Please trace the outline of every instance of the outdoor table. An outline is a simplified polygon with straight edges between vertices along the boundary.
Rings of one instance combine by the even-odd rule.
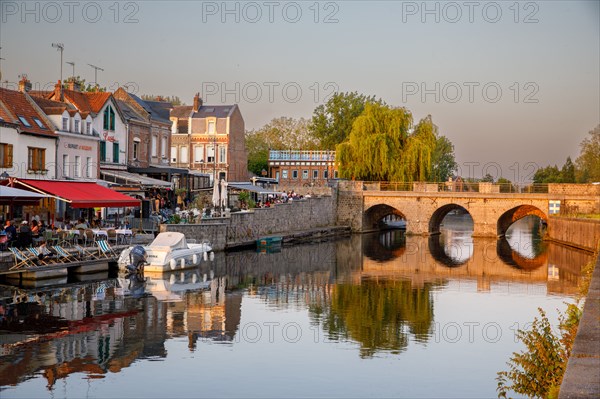
[[[117,235],[117,237],[122,236],[121,238],[123,243],[126,241],[126,238],[131,238],[133,235],[133,231],[129,229],[116,229],[115,231]]]
[[[92,231],[97,238],[99,237],[103,237],[108,238],[108,234],[106,230],[94,229],[92,229]]]

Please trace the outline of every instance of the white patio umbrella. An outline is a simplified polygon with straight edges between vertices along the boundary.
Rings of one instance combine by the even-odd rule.
[[[214,207],[218,207],[220,205],[219,188],[219,184],[215,181],[213,185],[213,190],[212,203]]]
[[[221,189],[220,206],[224,208],[226,208],[228,204],[227,203],[227,188],[228,184],[225,179],[222,179],[221,182]]]

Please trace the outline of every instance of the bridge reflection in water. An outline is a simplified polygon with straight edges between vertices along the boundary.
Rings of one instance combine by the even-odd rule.
[[[357,345],[358,357],[366,359],[381,353],[395,355],[408,351],[411,341],[426,344],[431,339],[436,321],[436,293],[446,289],[520,294],[523,289],[570,296],[576,292],[581,268],[592,256],[553,244],[543,245],[529,226],[507,235],[505,240],[470,239],[468,224],[459,228],[446,220],[440,235],[431,237],[409,236],[398,230],[366,235],[357,235],[345,240],[284,248],[280,253],[262,254],[251,251],[216,254],[214,262],[203,265],[197,270],[148,277],[147,281],[113,279],[34,290],[0,286],[0,386],[9,386],[22,396],[44,396],[41,385],[53,390],[59,378],[70,386],[75,396],[83,396],[91,383],[96,396],[109,396],[109,390],[93,380],[110,377],[112,383],[127,386],[123,370],[138,361],[137,368],[152,370],[149,360],[169,359],[182,376],[193,378],[195,371],[176,367],[179,362],[190,362],[189,354],[210,343],[225,345],[244,361],[244,351],[236,352],[237,345],[244,345],[242,307],[258,302],[265,305],[266,313],[255,313],[251,321],[257,324],[303,313],[322,332],[329,342],[351,342]],[[157,394],[176,396],[186,396],[175,385]],[[26,384],[27,379],[45,379],[45,384]],[[168,352],[166,344],[176,346],[182,341],[182,349]],[[295,348],[300,351],[312,350],[301,342]],[[306,334],[309,345],[315,345],[310,334]],[[124,388],[123,396],[135,393]],[[77,373],[84,373],[85,385]],[[320,362],[312,359],[311,367]]]

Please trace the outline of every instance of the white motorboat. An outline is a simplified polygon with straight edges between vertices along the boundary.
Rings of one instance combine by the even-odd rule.
[[[147,264],[144,268],[144,272],[163,272],[183,269],[197,267],[202,260],[207,260],[211,254],[212,248],[209,242],[198,243],[187,243],[184,234],[177,232],[164,232],[157,235],[153,242],[147,246],[143,246],[147,255]],[[122,252],[118,260],[119,268],[125,270],[127,265],[130,261],[129,255],[133,247],[132,246]]]

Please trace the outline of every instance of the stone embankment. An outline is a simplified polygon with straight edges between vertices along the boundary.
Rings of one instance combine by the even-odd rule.
[[[260,208],[245,212],[232,213],[229,217],[203,220],[201,224],[177,224],[161,225],[161,231],[176,231],[184,233],[186,237],[199,241],[206,240],[211,243],[215,251],[221,251],[226,249],[255,244],[257,239],[269,236],[280,236],[284,238],[284,242],[289,241],[305,240],[312,238],[322,238],[328,236],[349,234],[349,228],[341,228],[336,226],[336,209],[335,198],[331,196],[308,198],[283,204],[278,204],[268,208]]]
[[[594,252],[598,249],[600,242],[600,220],[577,218],[555,217],[550,217],[548,221],[548,232],[547,239],[561,244],[570,246],[589,251]]]
[[[600,392],[600,278],[600,256],[598,256],[596,262],[584,308],[571,354],[560,390],[559,399],[590,398],[600,398]]]

